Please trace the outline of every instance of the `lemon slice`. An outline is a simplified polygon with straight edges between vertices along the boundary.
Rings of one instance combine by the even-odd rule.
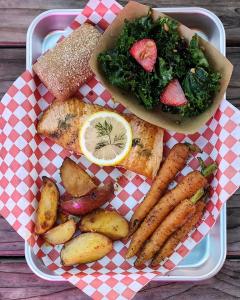
[[[87,118],[80,130],[79,141],[82,153],[92,162],[98,165],[103,166],[113,166],[118,164],[126,157],[130,150],[132,145],[132,132],[130,124],[120,115],[116,113],[107,111],[101,111],[94,114]]]

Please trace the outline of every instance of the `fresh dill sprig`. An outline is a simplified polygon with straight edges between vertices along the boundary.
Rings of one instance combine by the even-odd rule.
[[[111,133],[113,128],[111,123],[106,121],[106,120],[102,123],[98,122],[95,126],[96,129],[98,134],[98,137],[105,136],[109,136]]]
[[[109,145],[108,141],[101,141],[97,143],[95,147],[95,150],[99,150],[104,147],[108,145]]]
[[[109,145],[113,145],[121,149],[124,147],[124,142],[123,142],[125,138],[125,133],[122,133],[115,135],[112,143],[111,135],[113,127],[111,123],[105,120],[103,123],[99,122],[95,125],[95,127],[97,131],[98,137],[108,137],[108,140],[102,140],[96,144],[95,149],[96,151],[99,150],[104,147]]]
[[[119,141],[123,141],[125,138],[125,133],[121,133],[119,134],[114,136],[114,143]]]

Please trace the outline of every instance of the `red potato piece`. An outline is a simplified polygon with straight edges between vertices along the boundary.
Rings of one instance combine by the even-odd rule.
[[[145,71],[150,72],[152,72],[157,58],[157,49],[155,41],[151,39],[143,39],[134,43],[129,51],[132,57],[143,67]]]
[[[89,214],[85,215],[81,220],[80,228],[81,232],[97,232],[109,237],[113,240],[118,240],[124,238],[128,235],[129,231],[129,228],[127,220],[120,215],[117,211],[111,211],[103,209],[98,209]]]
[[[57,226],[51,229],[44,234],[43,237],[48,243],[52,245],[56,245],[63,244],[71,239],[74,234],[76,230],[76,224],[74,220],[72,218],[64,223]]]
[[[78,198],[65,198],[60,204],[62,210],[74,215],[83,215],[88,213],[98,208],[111,199],[114,193],[114,186],[112,182],[107,184],[106,183],[103,187],[99,187],[90,192],[89,194]]]
[[[36,213],[35,233],[40,235],[46,232],[53,227],[57,219],[57,212],[59,197],[59,191],[57,186],[54,181],[49,178],[45,176],[44,175],[42,179],[43,181],[43,185],[42,187],[40,199]]]
[[[175,80],[170,81],[162,93],[160,97],[160,101],[164,104],[172,106],[181,106],[185,105],[188,101],[187,100],[180,84],[178,80],[177,79],[173,79]]]
[[[69,158],[65,158],[62,165],[60,169],[60,175],[64,186],[66,190],[71,196],[76,197],[80,197],[87,194],[96,187],[96,186],[92,179],[79,165]]]
[[[113,248],[113,244],[110,238],[98,233],[94,233],[83,233],[74,238],[65,244],[62,249],[60,255],[61,261],[64,266],[71,266],[77,264],[83,264],[92,262],[100,259],[109,253]]]

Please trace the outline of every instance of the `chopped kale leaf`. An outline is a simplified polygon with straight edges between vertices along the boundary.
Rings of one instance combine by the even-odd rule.
[[[103,72],[111,84],[129,92],[136,96],[138,100],[146,109],[151,110],[156,106],[161,105],[162,110],[181,115],[183,117],[189,117],[198,115],[204,111],[211,105],[213,96],[219,88],[220,74],[212,70],[202,48],[200,48],[198,35],[194,35],[190,43],[181,37],[178,30],[178,22],[167,17],[163,17],[153,21],[150,9],[149,15],[130,21],[126,21],[114,48],[99,54],[98,59]],[[129,53],[130,48],[135,42],[144,38],[153,39],[157,47],[158,57],[153,72],[146,72]],[[176,107],[160,104],[160,96],[163,90],[170,81],[176,78],[179,80],[188,101],[186,105],[180,107]]]

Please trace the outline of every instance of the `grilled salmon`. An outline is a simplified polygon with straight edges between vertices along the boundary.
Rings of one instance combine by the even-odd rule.
[[[88,116],[89,117],[92,113],[108,109],[97,105],[87,104],[76,98],[72,98],[64,101],[55,101],[43,114],[37,125],[37,131],[38,133],[51,139],[64,148],[74,152],[81,155],[81,151],[78,139],[79,131],[80,128]],[[160,165],[162,159],[163,143],[163,129],[144,121],[133,115],[127,114],[123,115],[130,124],[132,128],[133,136],[133,145],[127,157],[122,161],[120,166],[124,168],[153,179],[155,177]]]

